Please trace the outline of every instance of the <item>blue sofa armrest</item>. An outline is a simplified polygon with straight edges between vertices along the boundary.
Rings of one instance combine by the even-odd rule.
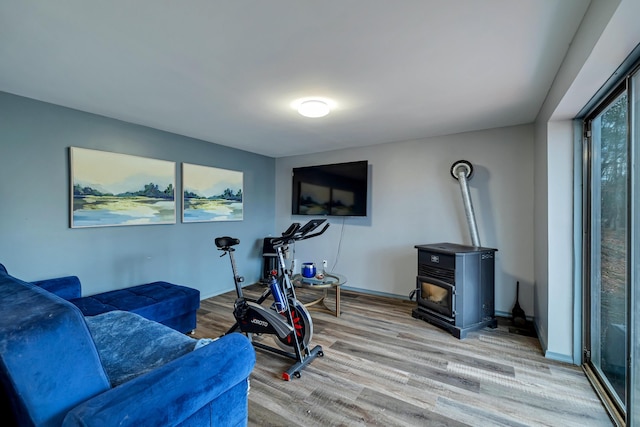
[[[131,426],[190,425],[207,420],[207,425],[246,425],[248,410],[247,404],[248,378],[255,363],[255,352],[251,343],[243,334],[236,333],[224,336],[210,344],[172,361],[163,366],[92,398],[72,409],[65,418],[63,426]]]
[[[67,276],[65,277],[55,278],[32,282],[35,285],[64,299],[69,301],[70,300],[81,297],[81,284],[79,278],[76,276]]]

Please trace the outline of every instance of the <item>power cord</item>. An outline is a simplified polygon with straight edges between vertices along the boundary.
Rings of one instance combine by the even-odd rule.
[[[337,251],[335,259],[332,267],[330,271],[335,271],[335,269],[338,263],[341,251],[343,236],[344,238],[346,217],[343,217],[342,220],[341,230],[340,235],[340,239],[339,239]]]

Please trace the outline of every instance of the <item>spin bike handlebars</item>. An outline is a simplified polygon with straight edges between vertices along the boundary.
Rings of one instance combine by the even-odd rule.
[[[318,236],[324,233],[328,228],[330,224],[327,223],[319,232],[311,234],[310,233],[315,230],[327,220],[325,219],[312,219],[303,226],[301,227],[299,223],[294,223],[284,232],[283,232],[281,237],[271,238],[271,244],[275,246],[284,245],[296,241],[304,240]]]

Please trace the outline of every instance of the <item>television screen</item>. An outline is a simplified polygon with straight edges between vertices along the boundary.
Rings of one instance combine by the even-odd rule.
[[[292,214],[297,215],[367,216],[368,166],[368,161],[357,161],[353,162],[294,168],[293,172],[292,205]]]

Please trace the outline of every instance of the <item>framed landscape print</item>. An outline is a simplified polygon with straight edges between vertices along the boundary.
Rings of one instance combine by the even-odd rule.
[[[182,219],[184,223],[195,222],[220,221],[235,221],[243,219],[243,172],[192,164],[182,163],[183,211]]]
[[[175,162],[74,147],[70,147],[71,191],[71,228],[132,225],[171,224],[176,222],[175,177]]]

